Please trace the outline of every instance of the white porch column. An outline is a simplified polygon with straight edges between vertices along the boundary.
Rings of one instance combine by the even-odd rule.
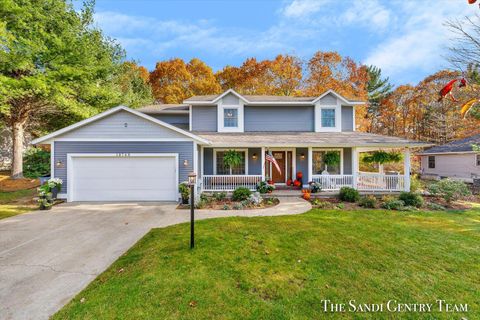
[[[305,183],[308,184],[313,178],[313,173],[312,175],[313,169],[313,156],[312,147],[308,147],[308,181]]]
[[[359,169],[359,160],[358,151],[356,147],[353,147],[352,150],[352,186],[353,188],[357,188],[358,175]]]
[[[263,180],[267,179],[265,177],[265,147],[262,147],[261,150],[261,168],[262,180]]]
[[[404,190],[408,192],[410,191],[410,173],[411,169],[410,156],[410,150],[408,147],[404,149]]]

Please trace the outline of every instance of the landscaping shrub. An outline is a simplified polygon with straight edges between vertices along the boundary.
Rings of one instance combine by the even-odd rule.
[[[339,196],[340,200],[350,202],[356,202],[359,200],[360,196],[359,192],[355,189],[350,187],[343,187],[340,189],[340,193]]]
[[[240,201],[247,200],[251,194],[252,193],[248,188],[244,187],[239,187],[233,191],[232,200],[235,201]]]
[[[331,209],[335,206],[330,202],[321,200],[317,198],[312,201],[312,205],[317,207],[321,209]]]
[[[217,201],[222,201],[226,198],[227,194],[226,192],[214,192],[213,194],[213,198]]]
[[[188,182],[183,182],[179,184],[179,193],[181,194],[182,204],[188,204],[189,202],[190,189],[187,183]]]
[[[418,177],[418,175],[412,175],[411,178],[411,183],[410,188],[411,192],[417,192],[424,188],[424,184]]]
[[[406,206],[411,206],[416,207],[418,208],[422,206],[424,202],[423,197],[419,194],[412,192],[401,192],[399,199],[403,201]]]
[[[443,211],[445,210],[445,206],[444,208],[443,206],[436,203],[433,203],[429,202],[428,204],[427,202],[427,207],[432,210],[439,211]]]
[[[396,199],[392,197],[386,197],[385,196],[384,201],[382,204],[382,208],[390,210],[400,210],[404,208],[405,204],[402,200]]]
[[[25,177],[30,178],[36,178],[44,176],[48,176],[50,173],[50,153],[40,148],[31,147],[26,150],[24,154],[23,165],[23,173]]]
[[[452,201],[457,200],[462,197],[472,195],[467,185],[463,182],[450,179],[444,179],[439,181],[428,186],[428,191],[433,195],[439,196],[443,198],[446,202],[450,203]]]
[[[260,181],[257,185],[256,187],[257,191],[261,193],[262,194],[268,193],[273,191],[274,189],[275,191],[275,186],[267,183],[266,181]]]
[[[377,203],[377,199],[373,196],[372,195],[368,196],[365,196],[360,198],[359,202],[359,206],[366,208],[375,208]]]
[[[222,206],[222,210],[230,210],[230,208],[227,204],[224,204],[223,208]]]
[[[244,208],[243,205],[244,204],[238,203],[234,205],[233,208],[235,210],[242,210]]]
[[[263,199],[260,193],[261,192],[255,192],[250,195],[246,201],[248,201],[250,203],[258,206],[259,205],[262,203]]]
[[[310,187],[311,193],[317,193],[321,191],[322,190],[321,185],[320,183],[316,182],[312,182],[314,181],[310,182]]]

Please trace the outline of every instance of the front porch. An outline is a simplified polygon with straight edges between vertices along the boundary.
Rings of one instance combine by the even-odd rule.
[[[244,160],[241,165],[233,169],[231,175],[222,163],[222,153],[227,149],[201,148],[199,163],[201,168],[201,174],[199,178],[200,190],[208,192],[225,191],[230,192],[239,187],[244,187],[254,190],[259,182],[268,180],[278,186],[285,186],[288,182],[296,179],[297,173],[302,172],[302,187],[307,188],[310,182],[316,182],[320,184],[323,191],[335,193],[342,187],[353,187],[361,192],[368,193],[397,192],[410,190],[410,148],[403,148],[403,172],[389,173],[384,173],[380,165],[379,172],[362,172],[359,165],[360,153],[379,150],[379,148],[340,147],[335,148],[302,147],[280,148],[250,148],[231,148],[241,152]],[[335,165],[325,165],[325,157],[327,152],[338,152],[341,161]],[[268,151],[272,154],[281,168],[279,173],[270,162],[265,162],[265,156]]]

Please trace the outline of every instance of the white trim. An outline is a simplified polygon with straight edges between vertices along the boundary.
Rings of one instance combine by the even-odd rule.
[[[310,146],[309,148],[308,146],[308,179],[307,183],[311,181],[312,181],[313,175],[313,150],[311,149],[314,149]]]
[[[353,120],[353,130],[355,133],[356,129],[356,107],[354,106],[352,106]]]
[[[192,131],[192,105],[189,105],[189,130]]]
[[[334,144],[319,143],[317,144],[309,142],[305,143],[295,143],[297,144],[288,143],[282,144],[282,142],[267,142],[269,143],[261,142],[248,142],[248,148],[261,147],[267,144],[272,148],[288,148],[286,147],[306,148],[310,146],[322,148],[336,148],[369,147],[373,147],[368,145],[341,144],[338,143]],[[383,148],[403,148],[407,146],[411,148],[416,147],[423,147],[424,144],[409,143],[411,144],[379,144],[374,146],[377,150]],[[207,147],[218,148],[229,148],[245,147],[246,142],[230,143],[223,142],[216,144],[212,143]],[[256,136],[252,136],[252,140],[254,140]],[[273,136],[272,139],[276,139]]]
[[[150,141],[163,142],[161,141],[172,142],[190,142],[193,140],[189,138],[56,138],[58,139],[54,139],[54,141],[68,141],[72,142],[79,141],[90,141],[113,142],[124,142],[122,141],[129,142],[133,141],[135,142]]]
[[[333,151],[339,151],[340,153],[340,173],[338,174],[343,175],[344,173],[344,160],[343,155],[344,157],[343,148],[312,148],[312,175],[320,175],[322,174],[313,173],[313,152],[318,151],[326,151],[324,152]]]
[[[480,153],[476,153],[476,156],[475,154],[474,159],[475,163],[474,163],[476,167],[480,167]]]
[[[411,186],[410,179],[411,162],[410,155],[410,149],[405,147],[404,152],[404,191],[409,192],[410,190],[410,184]]]
[[[199,177],[198,166],[198,157],[199,155],[198,150],[197,143],[194,142],[193,145],[193,158],[194,156],[193,163],[193,172],[195,172],[197,176],[197,178]]]
[[[261,164],[262,180],[265,180],[266,176],[265,163],[265,151],[266,153],[265,147],[261,147]]]
[[[57,198],[60,199],[67,199],[67,194],[65,193],[59,193],[58,195],[57,193]]]
[[[106,117],[122,110],[133,114],[138,116],[144,119],[152,122],[167,128],[191,138],[192,139],[205,144],[209,144],[209,141],[206,140],[191,133],[174,126],[148,115],[124,106],[117,106],[106,111],[84,120],[39,138],[32,141],[31,144],[39,144],[47,141],[65,133],[71,131],[75,129]]]
[[[472,151],[464,151],[462,152],[445,152],[427,153],[418,153],[415,155],[420,156],[424,156],[437,155],[435,156],[442,155],[446,155],[463,154],[475,154],[478,152]]]
[[[55,178],[55,163],[54,158],[55,154],[54,147],[54,141],[50,142],[50,169],[51,171],[50,176],[51,178]]]
[[[217,151],[223,152],[221,151],[225,151],[232,150],[243,152],[245,152],[245,174],[232,174],[235,175],[248,175],[248,148],[218,148],[220,149],[214,148],[213,151],[213,175],[217,175],[217,165],[216,167]],[[225,176],[229,176],[231,175],[227,175]]]
[[[244,106],[243,102],[239,101],[239,104],[235,105],[227,104],[223,104],[223,100],[220,100],[217,106],[217,132],[244,132]],[[237,109],[237,127],[224,127],[224,109]]]
[[[323,105],[318,102],[315,104],[314,111],[314,124],[315,132],[342,132],[341,124],[342,126],[342,111],[341,113],[342,106],[339,99],[336,99],[336,104],[327,105]],[[333,109],[335,113],[335,127],[322,127],[322,109]]]
[[[357,148],[353,147],[351,152],[352,154],[352,187],[356,189],[357,187],[358,178],[359,166],[359,156]]]
[[[67,153],[67,192],[66,196],[67,202],[75,201],[73,197],[73,183],[74,179],[73,170],[73,158],[79,158],[83,157],[94,158],[104,157],[109,158],[113,158],[118,157],[118,153]],[[171,157],[175,158],[176,175],[175,180],[175,186],[176,198],[178,199],[180,195],[178,191],[179,181],[179,166],[178,161],[179,157],[178,153],[128,153],[128,157],[132,158],[135,157],[139,158],[142,157]]]
[[[215,103],[217,102],[224,97],[229,94],[232,94],[236,96],[243,101],[248,103],[249,101],[241,95],[234,90],[233,89],[229,89],[217,97],[213,100],[212,99],[211,103]]]
[[[331,93],[348,105],[364,105],[367,103],[360,101],[351,101],[345,98],[333,90],[329,90],[324,93],[311,101],[250,101],[245,97],[233,90],[234,89],[229,89],[212,100],[184,100],[183,103],[186,104],[190,104],[209,105],[214,104],[228,94],[232,94],[236,96],[247,104],[262,105],[269,105],[267,104],[276,105],[310,105],[314,104],[319,100],[330,93]]]
[[[349,105],[364,105],[365,103],[366,102],[356,101],[351,101],[345,98],[333,90],[331,89],[330,89],[312,101],[312,103],[316,103],[321,99],[329,94],[331,94],[335,96],[346,104]]]
[[[201,175],[203,178],[204,172],[204,147],[202,146],[200,146],[201,162],[201,168],[200,166]]]
[[[264,153],[268,151],[284,151],[285,153],[285,184],[288,179],[287,178],[287,154],[288,151],[292,152],[292,180],[296,180],[296,147],[263,147]],[[272,179],[272,163],[269,163],[269,178]],[[265,162],[265,158],[264,157],[263,162]],[[261,168],[264,168],[263,164]],[[276,185],[281,183],[275,183]],[[268,172],[264,172],[265,174]]]

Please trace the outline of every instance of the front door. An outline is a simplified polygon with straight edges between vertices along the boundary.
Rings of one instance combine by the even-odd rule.
[[[272,179],[274,183],[284,183],[286,182],[285,175],[285,171],[286,155],[285,151],[273,151],[272,154],[273,156],[276,160],[280,168],[280,173],[273,164],[271,169],[272,173]]]

